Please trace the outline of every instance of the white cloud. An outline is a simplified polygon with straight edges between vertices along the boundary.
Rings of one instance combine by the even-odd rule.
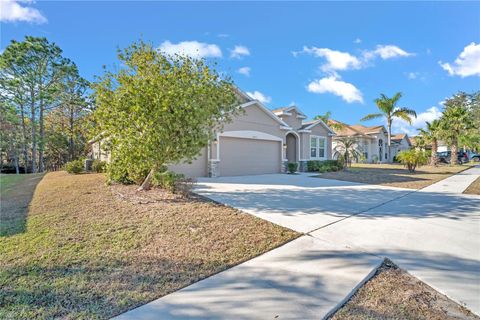
[[[447,71],[451,75],[458,75],[462,77],[472,76],[476,75],[480,76],[480,43],[476,44],[472,42],[464,48],[464,49],[452,64],[448,63],[442,63],[440,60],[439,63],[443,69]]]
[[[419,73],[417,72],[410,72],[408,73],[407,74],[407,78],[411,80],[412,80],[416,79],[419,75]]]
[[[255,92],[246,92],[246,94],[250,96],[252,98],[261,102],[262,103],[267,103],[271,102],[271,97],[267,96],[262,93],[258,91],[253,91]]]
[[[171,55],[176,54],[183,54],[195,58],[222,57],[222,52],[220,48],[215,44],[211,44],[195,41],[185,41],[175,44],[167,40],[160,45],[159,50]]]
[[[239,59],[243,57],[244,56],[249,56],[250,54],[250,52],[248,48],[244,46],[238,45],[236,45],[232,51],[231,49],[230,57],[233,58],[237,58]]]
[[[425,128],[426,124],[425,123],[426,121],[430,122],[441,117],[442,113],[438,107],[433,106],[422,112],[417,114],[417,118],[412,118],[412,124],[410,124],[406,121],[398,118],[394,119],[392,126],[392,130],[396,133],[406,133],[410,136],[418,135],[418,129]]]
[[[241,74],[246,76],[250,76],[250,74],[251,68],[249,67],[242,67],[237,70],[237,72]]]
[[[354,41],[355,44],[359,44],[363,41],[359,38],[356,38]]]
[[[40,24],[47,22],[47,18],[37,9],[27,6],[23,6],[19,3],[30,4],[34,2],[30,0],[23,1],[13,0],[0,0],[0,21],[5,22],[14,22],[18,21],[35,23]]]
[[[327,48],[307,47],[305,46],[302,52],[304,53],[311,54],[317,57],[322,57],[326,59],[326,63],[321,66],[322,71],[328,72],[329,71],[342,70],[355,69],[359,69],[361,66],[361,61],[356,57],[347,52],[338,51]],[[297,53],[294,53],[295,56]]]
[[[353,84],[346,82],[340,80],[338,76],[330,76],[317,80],[315,80],[308,84],[307,89],[309,92],[322,94],[325,93],[331,93],[335,95],[339,96],[348,103],[352,103],[356,102],[363,103],[363,97],[361,92]]]
[[[367,52],[367,55],[378,56],[384,60],[385,60],[398,57],[406,57],[414,55],[412,54],[414,53],[409,53],[406,51],[394,45],[377,45],[375,50]]]

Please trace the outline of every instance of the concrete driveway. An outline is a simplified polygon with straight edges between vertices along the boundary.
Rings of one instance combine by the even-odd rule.
[[[198,193],[267,220],[306,234],[285,245],[258,257],[121,315],[118,319],[300,319],[317,319],[327,316],[373,273],[384,257],[388,257],[411,273],[454,300],[464,304],[475,313],[480,314],[480,197],[456,194],[454,184],[458,177],[442,181],[438,187],[418,191],[315,178],[305,174],[293,175],[276,174],[270,175],[200,179],[197,189]],[[480,175],[480,168],[461,173],[471,180]]]
[[[344,245],[358,252],[366,252],[383,257],[388,257],[417,277],[458,302],[466,304],[475,313],[480,314],[480,197],[455,193],[454,189],[459,183],[458,179],[472,181],[480,175],[480,168],[473,168],[419,191],[316,178],[308,174],[292,175],[272,175],[210,179],[202,180],[199,186],[199,193],[215,200],[238,208],[259,217],[292,229],[306,233],[318,239]]]

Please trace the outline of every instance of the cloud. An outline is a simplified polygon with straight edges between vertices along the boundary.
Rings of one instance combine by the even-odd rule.
[[[442,113],[438,107],[433,106],[422,112],[417,114],[417,118],[412,118],[412,124],[410,124],[404,120],[397,118],[395,118],[392,124],[392,130],[396,133],[406,133],[410,136],[418,135],[418,129],[426,127],[425,121],[431,122],[436,119],[439,119],[442,115]]]
[[[384,60],[385,60],[398,57],[408,57],[414,55],[413,53],[409,53],[406,51],[394,45],[377,45],[375,50],[367,52],[367,55],[372,55],[373,57],[378,56]]]
[[[331,93],[340,97],[345,101],[349,103],[360,102],[358,103],[363,103],[363,97],[361,91],[352,84],[347,82],[341,81],[338,76],[329,76],[321,79],[310,82],[307,87],[307,91],[320,94],[327,93]]]
[[[34,2],[30,0],[23,1],[13,0],[0,0],[0,21],[5,22],[15,22],[19,21],[24,22],[28,22],[40,24],[47,22],[47,18],[37,9],[27,6],[23,6],[19,3],[30,4]]]
[[[379,57],[384,60],[385,60],[397,57],[406,57],[414,55],[413,53],[409,53],[395,45],[377,45],[375,50],[365,50],[362,55],[358,56],[353,55],[347,52],[344,52],[328,48],[308,47],[304,46],[302,51],[292,52],[295,57],[302,53],[310,54],[316,57],[325,58],[326,63],[321,66],[322,71],[330,73],[336,71],[357,69],[361,69],[367,67],[371,61]],[[357,38],[354,43],[360,43],[362,41]]]
[[[359,38],[356,38],[354,41],[355,44],[359,44],[363,41]]]
[[[243,57],[244,56],[249,56],[250,54],[250,52],[248,48],[244,46],[238,45],[236,45],[232,51],[231,49],[230,57],[233,58],[237,58],[239,59]]]
[[[255,92],[246,92],[246,94],[250,96],[252,98],[261,102],[262,103],[267,103],[271,102],[271,97],[267,96],[262,93],[258,91],[253,91]]]
[[[250,74],[251,68],[249,67],[242,67],[237,70],[237,72],[241,74],[246,76],[250,76]]]
[[[211,44],[195,41],[185,41],[175,44],[167,40],[160,45],[159,50],[171,55],[176,54],[182,54],[187,55],[194,58],[207,58],[211,57],[214,58],[218,58],[222,57],[222,52],[220,48],[216,44]]]
[[[440,66],[449,73],[450,76],[457,75],[462,77],[473,76],[475,75],[480,76],[480,43],[476,44],[472,42],[464,48],[464,49],[452,64],[448,63],[443,63],[439,61]]]
[[[419,73],[417,72],[410,72],[408,73],[407,74],[407,78],[411,80],[412,80],[416,79],[419,75]]]

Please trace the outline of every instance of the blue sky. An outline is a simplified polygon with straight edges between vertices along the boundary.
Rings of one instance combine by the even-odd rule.
[[[0,49],[5,48],[11,39],[21,40],[25,35],[44,36],[58,44],[64,51],[64,55],[76,62],[83,76],[90,80],[102,73],[102,65],[113,66],[116,61],[116,49],[124,47],[141,37],[168,52],[180,51],[202,56],[217,62],[219,70],[230,74],[241,89],[263,100],[268,107],[275,108],[295,103],[310,117],[330,110],[336,119],[349,123],[357,123],[363,115],[376,111],[373,101],[381,92],[390,96],[399,91],[403,92],[402,105],[415,109],[420,116],[412,126],[397,120],[396,131],[402,130],[412,133],[426,121],[440,116],[442,100],[460,90],[469,92],[480,88],[480,2],[402,2],[394,3],[372,2],[248,2],[241,3],[209,2],[92,2],[55,1],[19,2],[1,0],[1,34]],[[382,122],[378,120],[365,123],[373,125]]]

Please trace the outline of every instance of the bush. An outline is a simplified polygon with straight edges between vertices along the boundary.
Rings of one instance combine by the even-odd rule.
[[[296,172],[298,168],[298,163],[288,163],[287,166],[288,172],[292,174]]]
[[[68,173],[72,174],[76,174],[80,173],[84,170],[84,166],[83,159],[77,159],[79,160],[74,160],[66,163],[65,165],[65,169]]]
[[[195,182],[193,179],[186,178],[183,174],[179,174],[171,171],[158,171],[153,175],[152,180],[152,185],[159,187],[173,193],[177,193],[186,196],[190,193],[192,189]]]
[[[405,150],[398,153],[396,157],[400,162],[408,168],[409,172],[415,172],[416,168],[426,164],[428,160],[428,156],[427,155],[424,151],[411,149],[412,150]]]
[[[92,163],[92,171],[99,173],[103,173],[107,171],[106,170],[107,163],[104,161],[99,160],[95,159]]]
[[[338,160],[327,160],[323,161],[315,160],[310,160],[312,161],[307,161],[307,171],[312,172],[318,171],[319,172],[339,171],[343,168],[343,164]]]

